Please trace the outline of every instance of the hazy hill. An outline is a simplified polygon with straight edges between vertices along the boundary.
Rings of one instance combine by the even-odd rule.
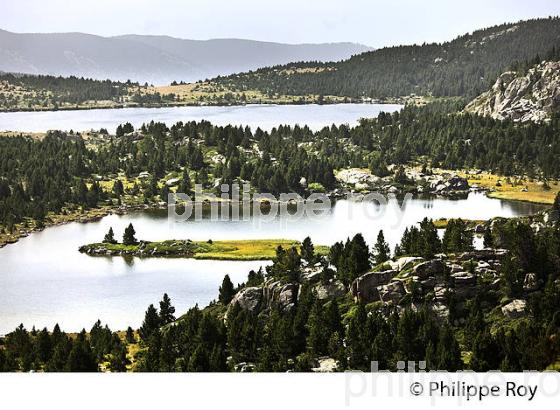
[[[531,20],[491,27],[463,35],[451,41],[439,44],[429,44],[388,47],[364,53],[334,64],[292,64],[267,68],[215,80],[230,89],[239,90],[256,89],[263,93],[297,95],[318,94],[357,97],[392,97],[415,94],[442,96],[475,96],[488,89],[502,72],[516,61],[523,61],[546,53],[554,46],[560,46],[560,18],[552,18]]]
[[[115,37],[104,37],[80,33],[56,33],[48,34],[16,33],[0,30],[0,71],[70,76],[74,75],[100,79],[129,80],[159,84],[164,84],[173,81],[194,81],[220,75],[249,70],[268,65],[283,64],[299,60],[335,61],[347,58],[354,54],[369,50],[366,46],[350,43],[318,44],[306,44],[296,45],[233,39],[225,39],[201,41],[197,40],[186,40],[163,36],[128,35]]]

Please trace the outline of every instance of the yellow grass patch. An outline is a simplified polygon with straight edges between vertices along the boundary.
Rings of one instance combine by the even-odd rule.
[[[556,195],[560,190],[560,184],[558,180],[547,180],[548,189],[541,181],[532,180],[527,177],[504,177],[488,173],[484,173],[477,175],[472,175],[463,173],[458,174],[467,178],[470,185],[476,185],[482,188],[493,190],[487,194],[489,197],[507,200],[515,200],[535,203],[552,204]]]

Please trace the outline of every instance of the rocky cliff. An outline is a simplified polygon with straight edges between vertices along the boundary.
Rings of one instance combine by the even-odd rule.
[[[518,122],[534,121],[539,122],[547,120],[552,113],[559,111],[560,107],[560,62],[545,61],[522,73],[508,71],[499,76],[492,88],[475,99],[467,105],[466,111],[502,120],[509,119]]]

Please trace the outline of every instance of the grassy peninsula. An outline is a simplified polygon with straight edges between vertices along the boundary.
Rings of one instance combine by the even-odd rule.
[[[280,239],[260,239],[255,240],[194,241],[188,240],[168,240],[151,242],[143,241],[133,244],[127,245],[119,243],[97,243],[85,245],[79,248],[80,252],[94,256],[123,255],[146,257],[178,257],[200,259],[225,260],[241,260],[245,261],[256,260],[270,260],[274,258],[278,247],[288,248],[302,246],[299,241]],[[323,255],[328,253],[328,246],[316,246],[316,252]]]

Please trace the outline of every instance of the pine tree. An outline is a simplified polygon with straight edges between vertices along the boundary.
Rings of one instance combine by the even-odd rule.
[[[139,333],[142,340],[147,341],[151,337],[153,333],[159,329],[160,325],[160,318],[156,309],[152,303],[146,311],[144,320],[142,325],[139,330]]]
[[[127,357],[127,350],[124,345],[120,344],[121,345],[115,347],[110,356],[109,367],[112,372],[124,372],[128,369],[126,366],[131,363]]]
[[[71,372],[96,372],[98,368],[93,352],[87,340],[85,330],[84,329],[72,343],[72,348],[68,356],[68,360],[65,366],[65,370]]]
[[[388,244],[385,240],[383,230],[380,230],[377,237],[377,241],[374,247],[374,258],[376,264],[380,264],[386,262],[390,257],[390,249]]]
[[[114,233],[112,227],[110,227],[108,233],[104,236],[103,243],[116,244],[117,242],[114,237]]]
[[[427,218],[423,219],[420,224],[420,235],[421,245],[420,243],[421,256],[427,258],[431,258],[437,253],[441,251],[441,242],[438,235],[437,230],[432,221]]]
[[[219,289],[219,302],[225,305],[229,304],[233,298],[235,294],[235,289],[233,284],[230,279],[229,275],[225,274],[222,284]]]
[[[126,338],[127,343],[132,344],[136,343],[136,340],[133,329],[129,326],[127,329],[125,338]]]
[[[137,241],[135,237],[135,233],[136,233],[132,224],[131,222],[126,229],[125,227],[125,230],[123,236],[123,244],[126,245],[133,245],[137,243]]]
[[[115,181],[113,185],[113,192],[117,198],[123,195],[124,193],[124,187],[122,181],[119,179]]]
[[[159,305],[160,307],[159,317],[160,319],[160,325],[164,325],[173,322],[175,319],[174,312],[175,314],[175,308],[171,305],[171,301],[167,293],[164,293],[162,300]]]
[[[300,248],[301,258],[311,264],[315,261],[315,255],[314,246],[310,238],[311,237],[306,237],[303,241],[301,246]]]
[[[188,170],[187,168],[184,168],[182,175],[182,178],[179,186],[177,192],[180,193],[188,195],[192,195],[192,185]]]

